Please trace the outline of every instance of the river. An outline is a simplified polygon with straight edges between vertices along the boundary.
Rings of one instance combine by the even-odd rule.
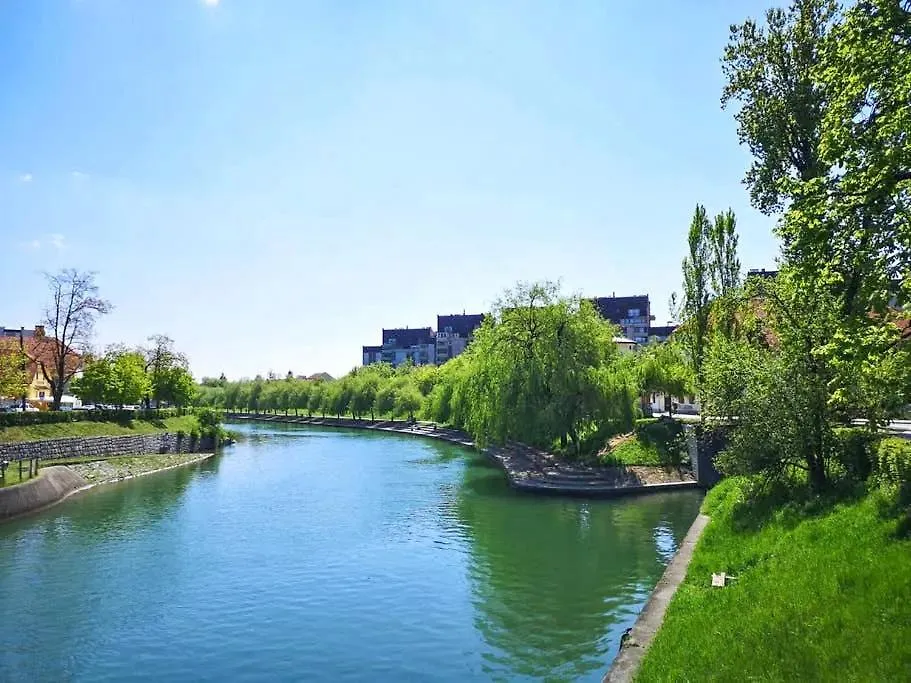
[[[616,654],[621,633],[631,624],[698,511],[701,495],[691,491],[603,501],[535,497],[510,490],[502,473],[474,452],[431,440],[376,433],[271,425],[240,425],[246,438],[205,463],[88,491],[47,511],[0,526],[0,678],[4,681],[340,681],[599,680]]]

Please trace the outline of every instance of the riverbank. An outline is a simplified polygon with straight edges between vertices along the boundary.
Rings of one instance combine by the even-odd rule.
[[[699,488],[694,476],[688,469],[653,466],[608,466],[586,465],[564,460],[550,453],[521,444],[509,443],[503,446],[477,447],[470,435],[462,431],[423,423],[410,424],[403,421],[380,421],[276,415],[227,413],[225,420],[270,422],[379,431],[435,439],[477,450],[484,454],[503,469],[511,486],[518,490],[542,494],[602,497]]]
[[[212,457],[215,453],[182,453],[139,456],[128,456],[81,462],[65,461],[42,467],[37,476],[21,484],[0,488],[0,522],[45,509],[60,502],[73,495],[99,485],[117,482],[197,463]]]
[[[166,417],[159,419],[112,421],[86,421],[7,426],[0,426],[0,443],[10,443],[73,437],[109,436],[118,436],[150,434],[161,432],[183,432],[187,434],[200,427],[198,419],[193,415]]]
[[[907,577],[911,559],[911,540],[902,531],[900,519],[890,512],[890,501],[878,488],[856,497],[824,500],[817,498],[777,498],[772,494],[757,496],[743,478],[723,481],[707,495],[702,511],[712,517],[695,551],[687,575],[670,604],[664,622],[644,658],[636,681],[697,680],[905,680],[911,667],[911,585]],[[712,587],[712,574],[723,572],[728,576],[725,587]]]

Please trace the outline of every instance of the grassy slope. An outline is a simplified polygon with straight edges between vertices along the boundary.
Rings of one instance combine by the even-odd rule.
[[[658,466],[663,465],[661,455],[658,450],[654,445],[645,443],[635,438],[633,438],[618,445],[609,451],[609,459],[624,465],[649,465]]]
[[[811,510],[790,508],[764,512],[762,504],[738,505],[743,499],[742,482],[734,479],[723,482],[707,496],[703,510],[713,517],[696,550],[686,578],[673,599],[665,621],[643,663],[636,681],[773,680],[847,680],[878,681],[907,680],[911,665],[911,541],[896,538],[896,522],[879,515],[878,492],[861,499]],[[709,587],[712,572],[725,571],[740,578],[724,589]]]
[[[175,432],[181,430],[188,433],[199,426],[195,416],[184,416],[145,421],[140,419],[126,422],[94,422],[90,421],[7,427],[0,427],[0,439],[3,443],[67,437],[102,436],[111,436],[150,433],[165,431]]]

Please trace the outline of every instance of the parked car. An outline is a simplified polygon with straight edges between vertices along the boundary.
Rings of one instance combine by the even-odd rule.
[[[74,407],[73,410],[80,411],[87,411],[96,410],[96,406],[93,404],[86,404]]]

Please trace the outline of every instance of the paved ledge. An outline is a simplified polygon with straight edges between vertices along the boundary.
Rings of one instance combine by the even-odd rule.
[[[21,484],[0,488],[0,522],[6,521],[48,508],[76,494],[104,484],[127,480],[197,463],[212,457],[215,453],[183,454],[183,460],[164,467],[155,467],[145,470],[106,471],[106,476],[93,481],[82,476],[78,470],[97,463],[82,463],[71,467],[62,465],[48,466],[41,468],[37,477]],[[166,456],[152,455],[148,458],[173,458],[178,456]]]
[[[61,501],[87,485],[83,478],[65,466],[49,466],[39,470],[38,476],[20,484],[0,488],[0,522],[31,512],[43,509]]]
[[[634,679],[646,651],[664,620],[667,608],[679,585],[684,579],[696,545],[710,519],[707,515],[700,514],[692,524],[679,549],[669,564],[631,630],[628,637],[621,644],[620,650],[610,669],[603,679],[604,683],[627,683]]]
[[[681,470],[671,473],[671,481],[651,482],[647,480],[650,469],[666,478],[665,469],[658,467],[609,467],[581,465],[563,460],[552,454],[523,444],[511,442],[501,446],[478,448],[469,434],[458,430],[440,427],[426,423],[409,424],[403,421],[389,421],[357,420],[346,418],[329,418],[237,413],[227,413],[226,420],[269,422],[379,431],[435,439],[478,450],[502,468],[513,488],[530,493],[582,497],[606,497],[699,488],[698,484],[691,472]]]

